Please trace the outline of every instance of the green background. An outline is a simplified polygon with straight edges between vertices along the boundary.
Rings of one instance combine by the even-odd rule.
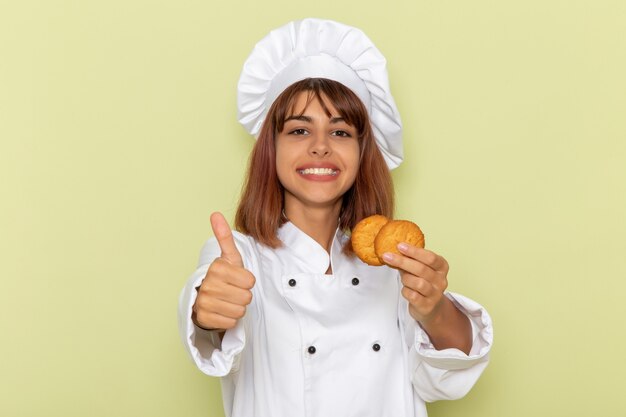
[[[208,214],[218,209],[232,220],[252,140],[236,122],[236,85],[241,66],[255,42],[276,26],[307,16],[331,18],[362,28],[388,58],[392,89],[405,125],[405,163],[394,173],[399,217],[415,220],[425,230],[428,246],[446,257],[451,265],[450,287],[485,304],[495,321],[495,342],[490,365],[471,393],[460,401],[429,404],[430,416],[626,416],[622,395],[626,383],[624,354],[626,195],[626,4],[623,0],[421,1],[364,2],[360,0],[300,2],[258,1],[29,1],[0,2],[0,373],[0,416],[222,416],[219,381],[202,375],[188,359],[179,339],[175,315],[179,291],[195,267],[200,247],[211,234]]]

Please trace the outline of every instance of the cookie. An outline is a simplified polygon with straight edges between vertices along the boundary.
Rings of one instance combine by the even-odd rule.
[[[391,220],[381,227],[374,240],[374,250],[379,262],[384,263],[382,255],[387,252],[399,254],[397,247],[398,243],[405,242],[416,247],[424,248],[425,244],[425,238],[420,228],[415,223],[405,220]]]
[[[376,255],[374,247],[374,241],[380,229],[390,221],[387,217],[380,215],[374,215],[365,218],[358,222],[352,231],[351,240],[352,246],[355,253],[363,262],[373,266],[379,266],[383,265],[378,256]]]

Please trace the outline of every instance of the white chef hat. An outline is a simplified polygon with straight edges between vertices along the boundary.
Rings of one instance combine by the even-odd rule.
[[[361,30],[330,20],[309,18],[289,23],[272,31],[257,43],[244,65],[238,84],[238,119],[248,132],[257,137],[268,111],[275,99],[290,85],[305,78],[325,78],[340,82],[352,90],[362,101],[368,110],[375,138],[389,168],[394,169],[402,162],[403,156],[401,119],[390,91],[385,58],[366,35]]]

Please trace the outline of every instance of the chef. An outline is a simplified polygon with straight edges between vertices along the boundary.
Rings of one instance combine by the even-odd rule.
[[[202,248],[198,265],[183,289],[179,303],[179,329],[188,354],[203,373],[221,378],[225,414],[229,417],[327,417],[331,416],[426,417],[426,402],[461,398],[471,389],[487,365],[493,334],[490,316],[477,302],[447,290],[448,261],[434,252],[400,243],[399,254],[384,254],[385,266],[369,266],[354,256],[348,235],[358,220],[375,213],[393,217],[393,190],[389,171],[402,163],[401,121],[390,91],[384,57],[361,30],[330,20],[303,19],[274,30],[257,44],[243,67],[238,87],[239,120],[257,138],[232,231],[220,212],[210,216],[214,235]]]

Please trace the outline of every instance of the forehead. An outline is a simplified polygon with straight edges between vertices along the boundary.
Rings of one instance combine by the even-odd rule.
[[[287,116],[298,115],[302,115],[308,112],[315,111],[320,111],[325,113],[329,117],[333,115],[337,115],[339,113],[328,97],[324,93],[320,93],[319,98],[312,89],[308,91],[302,91],[296,95],[289,109]]]

